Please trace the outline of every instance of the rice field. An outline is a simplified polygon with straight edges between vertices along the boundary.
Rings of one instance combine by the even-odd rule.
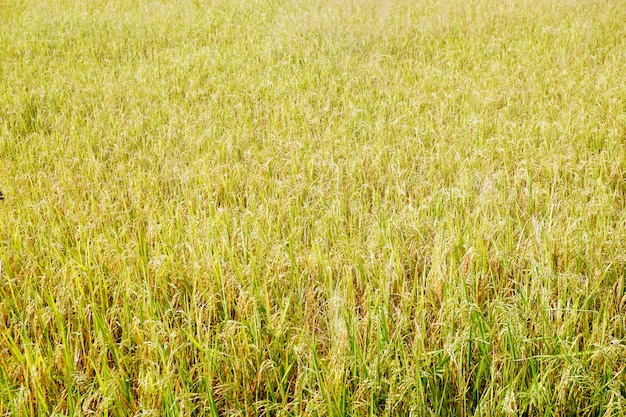
[[[0,416],[626,416],[626,3],[622,0],[133,0],[3,0],[0,9]]]

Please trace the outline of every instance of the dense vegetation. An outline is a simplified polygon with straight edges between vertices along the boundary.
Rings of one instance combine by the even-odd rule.
[[[626,6],[623,0],[271,0],[151,1],[7,0],[0,2],[0,228],[0,415],[277,415],[618,416],[626,409]]]

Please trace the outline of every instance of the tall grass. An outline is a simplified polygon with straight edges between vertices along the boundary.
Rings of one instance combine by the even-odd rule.
[[[0,204],[0,415],[277,415],[619,416],[626,411],[626,9],[624,1],[462,0],[279,0],[147,1],[8,0],[0,3],[0,188],[6,197]]]

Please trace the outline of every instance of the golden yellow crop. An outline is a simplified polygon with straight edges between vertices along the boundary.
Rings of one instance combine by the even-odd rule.
[[[154,415],[273,416],[622,416],[626,407],[626,7],[622,0],[310,0],[95,0],[7,0],[0,2],[0,188],[6,197],[0,204],[0,416]]]

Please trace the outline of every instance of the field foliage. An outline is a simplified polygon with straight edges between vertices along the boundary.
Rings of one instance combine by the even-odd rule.
[[[487,416],[620,416],[626,408],[626,4],[623,0],[226,0],[152,1],[4,0],[0,4],[0,219],[0,416],[101,415],[340,416],[344,415]]]

